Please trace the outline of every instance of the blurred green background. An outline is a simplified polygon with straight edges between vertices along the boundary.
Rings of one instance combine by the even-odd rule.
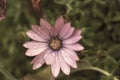
[[[41,0],[39,6],[40,10],[35,10],[32,6],[31,0],[7,0],[7,12],[6,17],[4,20],[0,21],[0,80],[13,80],[11,75],[12,75],[18,80],[114,80],[113,77],[114,76],[120,79],[120,1],[118,0]],[[50,66],[46,66],[46,65],[43,66],[39,69],[35,71],[32,70],[32,65],[30,64],[31,58],[24,55],[26,49],[22,46],[25,42],[31,40],[26,36],[25,32],[29,29],[31,28],[31,24],[38,24],[39,26],[39,22],[40,18],[43,18],[50,22],[53,26],[56,19],[57,18],[62,15],[66,20],[71,22],[73,26],[82,30],[83,39],[80,42],[85,48],[86,49],[80,52],[77,52],[79,56],[82,60],[78,62],[79,68],[77,69],[72,69],[71,75],[67,76],[65,76],[62,72],[58,78],[54,79],[50,71]],[[93,66],[102,69],[112,75],[112,76],[106,76],[101,73],[98,71],[89,69],[87,70],[78,70],[78,69],[86,67],[90,67],[88,66]]]

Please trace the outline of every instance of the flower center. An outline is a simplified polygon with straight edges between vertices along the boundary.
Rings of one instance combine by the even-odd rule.
[[[52,39],[50,42],[50,46],[49,44],[50,48],[52,48],[53,50],[57,50],[61,48],[62,44],[61,45],[61,40],[57,39]]]

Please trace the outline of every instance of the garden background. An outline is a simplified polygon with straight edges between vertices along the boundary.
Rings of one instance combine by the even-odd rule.
[[[4,20],[0,21],[0,80],[119,80],[120,78],[120,1],[118,0],[41,0],[37,7],[33,7],[34,5],[31,0],[7,0],[7,8],[6,17]],[[59,16],[63,16],[66,20],[71,22],[73,26],[77,28],[82,30],[82,34],[83,38],[80,42],[85,48],[85,50],[78,52],[77,53],[81,60],[77,62],[79,67],[78,69],[72,69],[71,73],[68,77],[62,73],[55,79],[52,75],[50,71],[50,66],[45,65],[40,68],[37,70],[32,70],[32,66],[30,62],[33,58],[25,56],[25,50],[27,50],[23,47],[23,43],[30,40],[26,35],[25,32],[29,29],[31,28],[31,24],[38,24],[39,26],[39,22],[40,18],[43,18],[50,22],[53,26],[55,21]]]

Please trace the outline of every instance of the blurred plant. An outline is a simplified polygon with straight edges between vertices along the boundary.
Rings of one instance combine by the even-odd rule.
[[[97,52],[97,56],[100,60],[104,60],[102,59],[106,58],[107,54],[106,55],[106,51],[101,50]]]
[[[85,49],[89,52],[77,52],[80,58],[81,57],[81,53],[85,54],[84,58],[83,56],[79,62],[78,60],[79,66],[78,64],[79,67],[74,73],[74,69],[70,76],[66,76],[61,73],[64,77],[58,76],[58,78],[56,79],[63,80],[111,80],[115,79],[120,78],[120,31],[119,33],[120,27],[120,5],[119,0],[66,0],[41,0],[39,8],[40,8],[40,11],[38,12],[35,11],[32,5],[31,0],[7,0],[7,16],[4,20],[0,21],[0,52],[0,62],[1,60],[3,66],[0,75],[0,80],[8,80],[7,76],[9,73],[14,76],[18,79],[22,79],[22,77],[24,78],[30,75],[30,79],[43,80],[55,80],[52,76],[48,67],[45,65],[40,69],[36,71],[32,71],[32,66],[28,63],[30,63],[31,59],[24,56],[25,49],[22,46],[23,43],[29,40],[26,36],[25,33],[30,27],[31,24],[39,24],[38,20],[41,16],[47,20],[52,24],[54,23],[56,18],[61,15],[63,15],[67,20],[68,21],[72,22],[73,26],[77,26],[74,28],[78,28],[82,30],[83,39],[79,42],[85,47]],[[100,73],[99,70],[105,72],[110,76],[105,76]],[[84,68],[88,67],[92,68],[92,69],[88,69],[79,70],[79,68]],[[3,73],[7,71],[8,74]],[[2,75],[5,74],[6,77],[6,78]],[[93,69],[94,67],[95,69],[94,71]],[[97,67],[98,71],[96,70]]]
[[[35,11],[37,11],[35,10],[39,11],[40,7],[39,8],[40,4],[40,0],[32,0],[31,3],[32,1],[32,5]]]
[[[6,0],[0,0],[0,21],[4,19],[5,18],[6,10]]]

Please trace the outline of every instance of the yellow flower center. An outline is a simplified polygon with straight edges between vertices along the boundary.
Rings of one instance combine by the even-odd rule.
[[[52,39],[50,42],[50,46],[53,50],[57,50],[61,48],[62,45],[60,40],[58,39]]]

